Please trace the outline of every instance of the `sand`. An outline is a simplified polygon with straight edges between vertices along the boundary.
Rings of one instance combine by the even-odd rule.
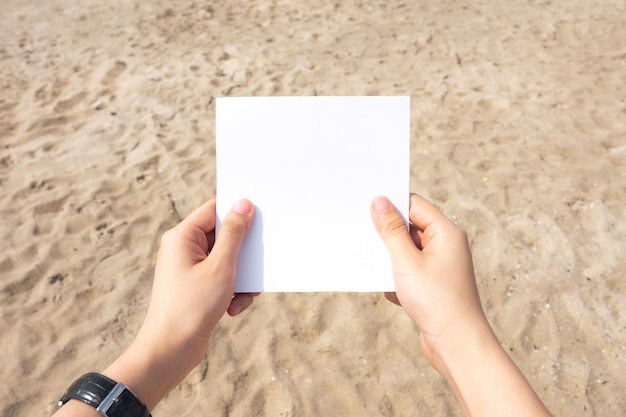
[[[161,233],[215,193],[214,121],[216,97],[255,95],[410,95],[412,100],[411,188],[433,201],[470,233],[480,291],[490,322],[509,353],[555,415],[621,416],[626,408],[626,93],[626,34],[624,1],[484,1],[400,2],[234,1],[221,4],[177,0],[148,2],[76,0],[4,0],[0,6],[0,352],[0,414],[7,417],[51,414],[62,391],[82,372],[102,369],[128,345],[140,325],[148,302],[155,256]],[[445,383],[420,354],[417,331],[402,310],[384,300],[381,294],[267,294],[263,294],[242,317],[222,320],[203,363],[155,409],[154,415],[283,416],[369,415],[392,416],[462,416],[460,406]]]

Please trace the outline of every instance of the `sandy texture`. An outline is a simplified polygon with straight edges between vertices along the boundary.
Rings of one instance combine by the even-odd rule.
[[[220,4],[178,0],[134,1],[4,0],[0,6],[0,341],[0,415],[8,417],[50,414],[65,387],[82,372],[103,369],[131,340],[146,310],[159,235],[215,192],[214,127],[215,97],[243,95],[328,95],[399,94],[412,96],[412,189],[428,197],[470,232],[481,294],[490,319],[502,342],[551,410],[557,415],[620,416],[626,408],[626,88],[626,13],[624,1],[450,1],[330,3],[315,1],[233,1]],[[376,294],[263,294],[242,318],[222,320],[204,363],[156,409],[154,415],[281,416],[462,416],[452,392],[421,356],[415,329],[403,312]]]

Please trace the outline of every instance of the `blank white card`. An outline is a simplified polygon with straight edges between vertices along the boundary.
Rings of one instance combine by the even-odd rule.
[[[242,246],[237,265],[236,292],[317,292],[328,291],[373,292],[394,290],[390,258],[372,223],[370,209],[373,198],[378,195],[386,195],[407,219],[409,196],[410,97],[242,97],[217,99],[216,110],[217,216],[219,226],[235,202],[242,197],[250,199],[256,208],[254,222]]]

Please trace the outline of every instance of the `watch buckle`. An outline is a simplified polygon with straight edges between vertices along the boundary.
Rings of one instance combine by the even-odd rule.
[[[113,388],[107,396],[101,402],[96,409],[99,413],[103,415],[108,417],[108,412],[112,405],[118,402],[118,398],[123,391],[128,389],[127,386],[120,382],[118,382]]]

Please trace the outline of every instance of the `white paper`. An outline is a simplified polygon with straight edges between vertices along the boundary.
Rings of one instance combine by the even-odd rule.
[[[328,291],[373,292],[394,290],[391,265],[388,253],[372,223],[370,209],[373,198],[378,195],[386,195],[407,219],[409,195],[410,97],[241,97],[217,99],[216,116],[217,204],[218,227],[235,202],[242,197],[250,199],[255,207],[255,219],[241,249],[237,267],[236,292],[317,292]]]

